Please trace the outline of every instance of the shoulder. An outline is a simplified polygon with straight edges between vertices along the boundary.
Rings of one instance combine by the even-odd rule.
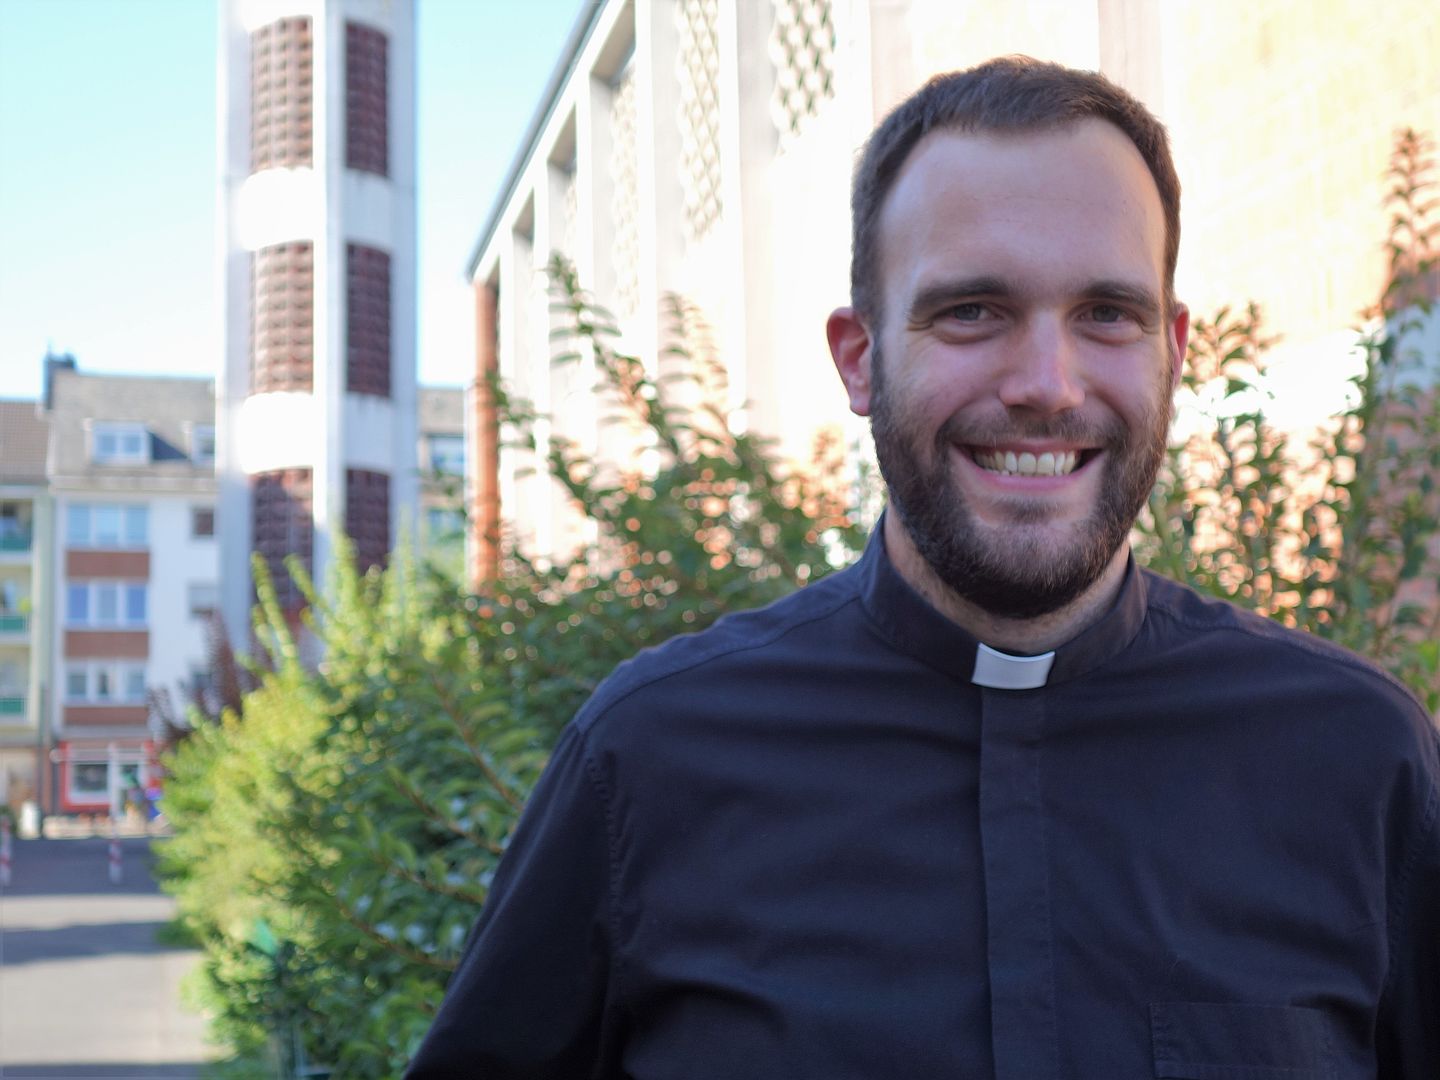
[[[823,632],[823,627],[858,607],[858,581],[854,566],[831,574],[764,607],[727,614],[703,631],[679,636],[642,651],[620,665],[603,681],[572,723],[586,733],[616,707],[646,693],[664,688],[678,693],[691,677],[712,677],[725,670],[761,663],[775,651],[795,648],[797,638],[806,641]]]
[[[1360,695],[1394,712],[1425,731],[1428,739],[1434,739],[1434,725],[1410,689],[1375,663],[1335,643],[1287,626],[1221,599],[1201,595],[1193,589],[1147,570],[1145,574],[1148,616],[1162,625],[1166,635],[1207,656],[1218,675],[1268,670],[1275,681],[1288,685],[1307,681],[1335,696]]]

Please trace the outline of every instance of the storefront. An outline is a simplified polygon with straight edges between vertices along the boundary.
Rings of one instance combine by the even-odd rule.
[[[160,775],[154,745],[151,741],[119,740],[104,743],[94,741],[66,740],[51,755],[58,767],[60,812],[70,814],[104,814],[118,816],[124,812],[128,804],[145,805],[146,791],[155,785]]]

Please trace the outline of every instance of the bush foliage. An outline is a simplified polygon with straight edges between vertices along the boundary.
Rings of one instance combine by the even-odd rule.
[[[1416,691],[1432,712],[1440,710],[1440,475],[1440,357],[1426,356],[1410,345],[1433,311],[1433,295],[1423,287],[1436,276],[1440,223],[1435,217],[1433,145],[1411,130],[1399,137],[1390,170],[1389,282],[1358,338],[1364,367],[1353,379],[1349,406],[1304,447],[1273,425],[1265,413],[1264,355],[1270,344],[1257,306],[1195,322],[1180,398],[1198,429],[1172,447],[1137,533],[1137,556],[1161,573],[1339,643],[1376,660]]]
[[[618,348],[608,318],[580,288],[570,266],[552,263],[557,314],[570,348],[559,360],[593,366],[606,410],[649,450],[645,469],[604,461],[558,438],[546,447],[547,468],[591,527],[593,541],[564,561],[539,563],[510,546],[502,582],[474,596],[401,552],[387,570],[358,574],[344,549],[322,597],[293,565],[310,602],[306,631],[324,661],[308,666],[261,573],[259,636],[270,657],[240,716],[232,709],[182,742],[170,760],[167,806],[176,832],[164,859],[168,887],[178,895],[183,919],[205,943],[201,997],[216,1016],[216,1031],[256,1068],[294,1076],[316,1061],[352,1078],[397,1076],[428,1026],[518,815],[559,731],[609,671],[639,648],[707,625],[726,611],[762,605],[850,560],[864,538],[851,514],[837,446],[821,443],[813,470],[785,471],[766,441],[730,429],[719,371],[686,352],[694,314],[673,302],[676,341],[664,378]],[[540,446],[543,417],[501,395],[507,431],[520,446]]]

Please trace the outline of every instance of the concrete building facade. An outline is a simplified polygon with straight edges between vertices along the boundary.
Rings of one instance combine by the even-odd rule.
[[[383,562],[416,502],[415,224],[414,21],[410,0],[220,0],[219,57],[219,236],[223,358],[217,384],[217,461],[221,515],[227,523],[221,546],[221,606],[233,638],[246,641],[253,595],[249,555],[264,556],[285,608],[298,611],[302,599],[282,566],[294,554],[322,581],[337,529],[349,534],[363,563]]]
[[[572,259],[582,283],[617,316],[626,346],[653,364],[669,334],[662,299],[676,293],[696,307],[728,375],[736,423],[778,437],[788,455],[804,461],[816,432],[827,430],[865,446],[864,426],[849,415],[829,361],[823,330],[828,311],[849,300],[849,178],[862,143],[885,113],[932,75],[1017,51],[1105,73],[1141,99],[1168,124],[1185,194],[1177,291],[1198,317],[1256,299],[1281,342],[1271,354],[1278,423],[1301,431],[1338,408],[1356,364],[1353,327],[1386,282],[1384,175],[1397,129],[1408,126],[1435,132],[1440,114],[1440,9],[1425,0],[1398,0],[1380,12],[1360,0],[1323,0],[1312,4],[1129,0],[1059,3],[1037,0],[956,5],[945,0],[597,0],[583,10],[475,248],[469,271],[477,294],[477,380],[472,402],[472,573],[482,577],[494,559],[490,536],[502,518],[533,553],[559,551],[575,540],[564,497],[523,452],[500,446],[484,386],[489,371],[548,416],[552,429],[595,451],[606,438],[584,364],[556,369],[543,269],[553,251]]]

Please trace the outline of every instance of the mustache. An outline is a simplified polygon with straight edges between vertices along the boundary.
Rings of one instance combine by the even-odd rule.
[[[1065,413],[1052,416],[1042,417],[1024,415],[952,416],[937,431],[937,442],[943,445],[962,445],[986,448],[1023,440],[1049,440],[1089,447],[1116,447],[1128,445],[1133,435],[1117,417],[1100,420],[1075,413]]]

